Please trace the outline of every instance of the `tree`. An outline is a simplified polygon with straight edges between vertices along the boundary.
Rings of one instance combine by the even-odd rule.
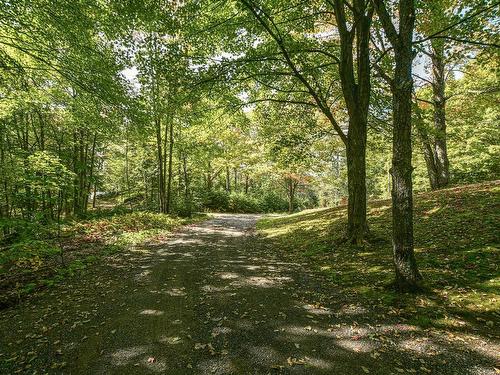
[[[430,80],[416,75],[424,84],[429,84],[432,93],[426,99],[419,94],[416,100],[431,105],[433,111],[432,120],[433,126],[429,128],[422,123],[416,127],[417,133],[421,142],[428,172],[430,186],[433,190],[446,187],[450,181],[450,170],[447,146],[447,132],[446,105],[451,96],[446,93],[447,80],[453,77],[453,71],[465,61],[468,57],[477,56],[492,46],[498,31],[493,22],[494,16],[493,12],[494,6],[483,1],[469,0],[439,0],[419,3],[417,22],[417,31],[423,36],[416,46],[422,54],[430,60]]]
[[[394,51],[394,59],[395,63],[394,76],[391,81],[393,118],[393,148],[391,173],[392,177],[392,196],[393,258],[396,276],[395,283],[398,290],[415,290],[419,288],[422,277],[418,269],[414,253],[413,228],[413,205],[412,176],[413,168],[411,164],[412,156],[411,124],[413,80],[412,75],[412,65],[414,54],[412,46],[415,17],[415,6],[413,0],[398,0],[398,30],[394,24],[384,1],[380,0],[373,0],[381,24]]]
[[[294,8],[287,12],[287,5],[280,2],[259,3],[249,0],[239,0],[261,29],[257,31],[254,26],[248,28],[253,39],[255,33],[260,38],[266,38],[274,47],[266,43],[252,50],[243,51],[244,57],[236,60],[235,65],[260,62],[273,67],[266,78],[255,72],[246,75],[258,81],[258,86],[283,93],[285,97],[270,98],[271,101],[303,105],[314,106],[329,120],[331,125],[346,146],[348,177],[348,218],[347,235],[348,241],[359,245],[363,242],[368,230],[366,214],[366,143],[368,110],[370,101],[370,57],[369,36],[373,9],[368,1],[354,1],[354,7],[348,7],[344,1],[328,1],[324,4],[315,2],[300,11]],[[336,114],[332,107],[336,100],[331,93],[332,86],[337,85],[336,78],[328,83],[323,69],[332,65],[337,65],[341,89],[347,109],[348,119],[347,131],[341,125],[342,114]],[[339,33],[339,37],[326,38],[325,42],[315,35],[330,31],[334,24]],[[274,82],[268,82],[275,75],[289,81],[288,85],[277,90]],[[298,25],[297,19],[305,21]],[[337,41],[340,45],[340,52],[336,45]],[[321,25],[318,30],[315,23]],[[256,49],[262,52],[255,54]],[[298,85],[301,89],[292,88]],[[317,14],[323,15],[317,19]]]

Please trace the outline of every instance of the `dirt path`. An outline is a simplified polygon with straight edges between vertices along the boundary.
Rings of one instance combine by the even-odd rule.
[[[323,307],[319,301],[326,292],[320,288],[324,283],[302,265],[283,261],[264,242],[252,233],[258,215],[217,215],[211,220],[184,228],[169,240],[160,245],[143,247],[129,253],[117,255],[110,264],[104,264],[75,279],[0,313],[0,373],[127,374],[264,374],[273,373],[314,374],[467,373],[481,374],[492,373],[492,354],[480,346],[473,351],[460,345],[443,347],[438,338],[417,333],[410,327],[352,303],[339,302],[336,306]],[[382,320],[387,324],[375,324],[375,320]]]

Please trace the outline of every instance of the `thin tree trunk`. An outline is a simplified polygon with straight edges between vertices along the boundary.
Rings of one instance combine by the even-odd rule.
[[[412,156],[411,135],[412,92],[413,87],[412,72],[412,62],[414,57],[412,49],[412,41],[415,18],[414,0],[399,0],[399,34],[396,30],[383,0],[374,0],[378,14],[386,33],[394,49],[395,67],[392,88],[393,123],[393,152],[391,173],[392,177],[392,216],[393,238],[393,256],[396,277],[395,284],[399,291],[410,291],[419,289],[421,278],[414,255],[413,228],[412,168],[411,161]]]
[[[226,166],[226,191],[229,193],[231,190],[231,184],[230,179],[231,181],[230,174],[230,170],[229,166]]]
[[[166,198],[166,213],[169,214],[171,209],[171,184],[172,180],[173,160],[173,148],[174,144],[173,127],[173,121],[171,118],[169,125],[169,143],[168,166],[168,174]]]
[[[431,41],[432,51],[432,68],[433,82],[432,86],[433,90],[434,117],[435,139],[435,160],[438,180],[437,181],[438,188],[446,187],[449,183],[449,163],[447,151],[446,130],[446,116],[445,107],[446,103],[445,90],[445,71],[444,40],[440,39],[435,39]]]
[[[415,123],[415,127],[421,145],[424,158],[426,165],[429,182],[431,189],[434,190],[438,188],[438,172],[436,166],[433,147],[432,142],[426,130],[424,121],[417,103],[414,107],[415,117],[414,115]]]
[[[184,195],[185,204],[187,211],[187,216],[190,217],[192,216],[192,211],[190,193],[189,184],[189,180],[187,162],[187,158],[185,153],[183,153],[182,158],[183,165],[184,186],[184,190],[185,188]]]
[[[165,192],[163,162],[163,154],[161,130],[161,121],[158,117],[155,121],[156,136],[157,144],[158,169],[158,180],[160,212],[166,213],[165,196]]]
[[[288,213],[290,214],[294,212],[294,207],[295,183],[294,181],[291,177],[286,179],[287,181],[287,185],[288,205]]]

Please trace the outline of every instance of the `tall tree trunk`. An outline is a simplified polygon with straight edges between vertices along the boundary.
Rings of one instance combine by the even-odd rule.
[[[446,103],[445,90],[445,67],[444,44],[444,40],[440,39],[435,39],[431,41],[432,53],[432,68],[433,82],[432,86],[433,90],[434,120],[435,136],[435,160],[437,172],[437,182],[438,188],[446,187],[449,183],[449,163],[447,151],[446,128],[446,116],[445,107]]]
[[[226,166],[226,191],[229,193],[231,190],[231,185],[230,170],[229,166]]]
[[[422,278],[418,270],[414,254],[413,227],[412,169],[411,160],[412,156],[411,123],[413,82],[412,77],[412,62],[414,57],[412,47],[412,41],[415,18],[414,0],[399,0],[399,34],[396,30],[383,0],[374,0],[380,20],[389,39],[394,49],[395,67],[392,88],[393,123],[393,152],[391,173],[392,177],[392,216],[393,238],[393,257],[396,277],[395,284],[399,291],[409,291],[418,289]]]
[[[184,179],[184,198],[186,209],[187,216],[190,217],[192,216],[192,208],[190,192],[189,179],[188,173],[187,158],[186,154],[183,151],[182,158],[183,175]]]
[[[207,177],[207,191],[211,191],[213,186],[212,179],[212,170],[211,163],[209,160],[208,164]]]
[[[414,111],[415,115],[414,118],[415,128],[421,145],[424,158],[426,165],[429,182],[432,190],[438,189],[438,172],[436,167],[434,151],[432,141],[429,136],[419,107],[418,108],[418,101],[414,107]]]
[[[169,126],[169,143],[168,166],[168,177],[167,181],[166,202],[166,208],[165,212],[169,215],[171,208],[171,185],[172,181],[173,161],[173,148],[174,144],[173,127],[173,119],[170,119]]]
[[[161,121],[158,117],[155,121],[155,125],[157,145],[158,169],[158,190],[160,210],[161,213],[166,213],[165,194],[165,185],[164,172],[163,165],[164,167],[163,152],[162,140],[161,129]]]
[[[368,230],[366,215],[366,124],[360,123],[355,124],[352,120],[349,126],[349,130],[347,150],[346,154],[347,158],[348,188],[348,238],[350,242],[361,246]]]
[[[293,178],[289,177],[286,179],[287,185],[288,206],[288,213],[290,214],[294,212],[295,206],[294,208],[295,196],[296,182]]]
[[[348,27],[349,23],[345,14],[345,2],[341,0],[336,0],[334,4],[337,23],[341,42],[339,68],[342,89],[349,116],[349,128],[347,137],[346,150],[348,177],[348,219],[347,236],[349,242],[361,245],[368,231],[368,227],[366,215],[366,154],[367,122],[371,88],[370,77],[371,73],[370,64],[369,36],[373,13],[373,8],[364,0],[353,0],[355,22],[350,31]],[[356,56],[356,68],[354,62],[354,52]],[[353,44],[355,34],[356,38]]]
[[[94,133],[92,144],[90,164],[89,178],[88,179],[87,185],[85,191],[85,211],[87,211],[88,204],[88,200],[90,197],[91,190],[92,186],[92,183],[94,183],[94,191],[95,189],[94,175],[95,167],[96,146],[97,144],[97,133]],[[93,208],[95,208],[95,199],[93,199]]]

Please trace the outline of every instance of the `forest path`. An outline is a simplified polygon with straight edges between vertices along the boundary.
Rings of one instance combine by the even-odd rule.
[[[331,297],[335,291],[321,290],[325,283],[304,265],[284,261],[270,249],[268,243],[254,234],[254,228],[259,216],[219,214],[207,221],[185,227],[161,244],[140,247],[128,253],[116,254],[110,263],[28,301],[0,313],[0,354],[0,373],[30,373],[95,374],[263,374],[277,373],[298,374],[388,374],[412,369],[411,373],[425,373],[428,368],[440,368],[447,374],[448,362],[428,364],[419,359],[419,350],[429,351],[436,349],[431,343],[416,344],[412,353],[384,349],[384,342],[391,342],[390,335],[401,337],[409,332],[408,326],[392,324],[371,326],[375,313],[355,304],[340,303],[335,307],[324,307],[317,301],[327,292]],[[454,363],[459,369],[462,363]]]

